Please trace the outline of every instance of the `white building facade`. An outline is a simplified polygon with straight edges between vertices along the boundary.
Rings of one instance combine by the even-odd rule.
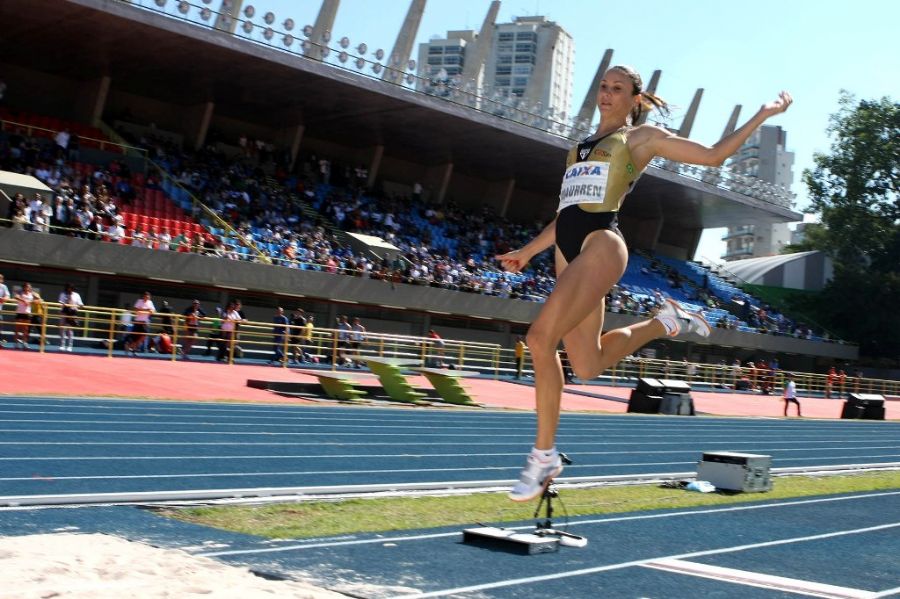
[[[793,181],[794,153],[786,150],[786,131],[779,126],[763,125],[754,132],[731,159],[729,165],[731,169],[746,176],[755,177],[790,191]],[[730,227],[722,239],[726,242],[726,249],[722,258],[727,261],[776,255],[780,253],[781,248],[791,242],[791,233],[787,223],[754,222]]]
[[[467,60],[477,60],[479,35],[471,30],[448,31],[445,38],[436,37],[419,46],[417,89],[439,95],[447,95],[452,84],[486,97],[490,97],[529,111],[540,112],[548,111],[551,117],[571,116],[575,51],[573,38],[562,27],[542,16],[516,17],[513,22],[495,24],[483,68],[467,70],[478,73],[474,81],[462,81]]]

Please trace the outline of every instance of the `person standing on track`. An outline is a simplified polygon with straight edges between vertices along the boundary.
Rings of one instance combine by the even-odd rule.
[[[785,373],[784,377],[785,377],[783,397],[784,399],[784,417],[788,417],[788,407],[791,402],[797,405],[797,416],[802,418],[801,407],[796,395],[796,386],[791,373]]]
[[[518,481],[508,495],[514,502],[536,498],[564,466],[554,443],[559,422],[563,375],[557,351],[560,340],[564,343],[577,378],[591,379],[655,338],[691,333],[708,336],[712,330],[700,314],[689,313],[672,300],[665,301],[655,318],[602,334],[605,296],[625,272],[628,251],[617,225],[617,213],[625,197],[654,156],[692,164],[721,166],[765,120],[788,109],[793,99],[784,91],[775,101],[765,104],[746,124],[710,147],[678,136],[656,125],[636,125],[644,112],[655,108],[667,112],[667,103],[644,89],[640,75],[630,67],[614,66],[603,75],[597,98],[601,119],[597,131],[570,151],[562,184],[557,216],[540,234],[522,248],[495,257],[507,271],[518,272],[536,255],[555,244],[557,283],[526,336],[535,373],[537,420],[536,441]]]

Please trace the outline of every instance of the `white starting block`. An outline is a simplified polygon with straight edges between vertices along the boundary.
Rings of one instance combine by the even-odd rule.
[[[559,548],[560,543],[558,539],[542,536],[532,533],[525,533],[494,527],[477,527],[463,530],[463,543],[489,548],[501,549],[511,552],[527,555],[556,552]]]
[[[537,519],[542,506],[546,503],[546,512],[543,520],[538,521],[533,532],[525,533],[497,527],[483,526],[463,530],[463,543],[489,548],[505,550],[509,552],[526,555],[557,552],[560,545],[579,548],[585,547],[588,543],[587,538],[553,528],[551,520],[553,513],[552,499],[559,497],[559,492],[550,482],[545,488],[534,514]],[[560,454],[564,463],[568,465],[573,462],[564,454]]]

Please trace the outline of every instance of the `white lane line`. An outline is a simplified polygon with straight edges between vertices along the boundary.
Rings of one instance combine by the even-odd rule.
[[[296,471],[280,472],[262,472],[200,473],[144,475],[60,476],[46,475],[55,480],[88,480],[162,478],[233,476],[303,475],[344,474],[391,473],[455,472],[470,471],[503,470],[518,470],[520,466],[510,465],[507,466],[457,467],[432,468],[347,470]],[[574,464],[566,467],[567,473],[575,470],[592,468],[601,469],[607,468],[694,465],[698,462],[693,461],[605,463],[591,464]],[[31,480],[35,477],[0,477],[0,481],[18,481]],[[900,457],[900,454],[881,456],[854,456],[863,458],[884,457]],[[331,456],[306,456],[320,461]],[[229,455],[221,459],[236,459]],[[190,457],[182,459],[194,459]],[[566,480],[560,479],[561,483]]]
[[[0,445],[81,446],[105,446],[112,445],[125,447],[136,446],[236,446],[234,442],[179,442],[175,441],[159,442],[59,441],[22,441],[0,441]],[[677,445],[691,445],[687,450],[673,450],[669,452],[652,450],[641,452],[629,451],[625,453],[683,453],[687,451],[696,452],[697,441],[667,442],[639,441],[629,442],[578,442],[566,443],[566,447],[619,446],[629,446],[638,445],[643,447],[654,445],[672,446]],[[312,443],[296,442],[240,442],[237,446],[302,446],[306,445],[319,446],[329,445],[340,446],[364,446],[397,445],[389,442],[322,442]],[[735,442],[728,445],[729,450],[739,448],[748,449],[756,448],[761,452],[767,448],[752,442]],[[471,442],[466,446],[509,446],[511,443]],[[615,455],[623,451],[599,452],[585,452],[579,451],[577,455]],[[831,449],[894,449],[894,446],[877,447],[836,447]],[[782,449],[786,451],[817,451],[821,449],[818,445],[810,448]],[[428,442],[428,446],[459,445],[453,442]],[[782,441],[782,443],[813,444],[820,441]],[[853,440],[846,443],[860,443],[872,441],[868,438],[864,440]]]
[[[175,415],[163,412],[180,412],[182,416],[212,417],[225,419],[294,420],[305,422],[313,420],[322,420],[330,422],[360,422],[371,423],[388,422],[394,425],[398,420],[397,416],[381,418],[350,417],[345,415],[325,412],[309,412],[296,410],[220,409],[171,408],[153,406],[152,411],[128,412],[109,412],[110,408],[98,407],[97,411],[85,412],[74,411],[68,406],[61,406],[62,410],[0,410],[0,414],[21,414],[44,415],[62,414],[66,416],[107,416],[111,417],[132,416],[152,418]],[[695,430],[701,429],[716,430],[737,428],[747,432],[770,431],[808,431],[810,426],[774,426],[752,423],[731,422],[694,424],[686,423],[675,426],[666,422],[604,422],[602,427],[591,426],[591,430],[602,432],[618,430],[647,429],[676,432],[688,429]],[[469,416],[433,418],[427,416],[410,417],[408,410],[398,417],[404,422],[441,423],[466,423],[486,420],[482,417],[486,414],[493,420],[508,420],[498,413],[482,412]],[[20,419],[8,419],[0,422],[61,422],[57,419],[26,420]],[[531,415],[510,414],[510,420],[531,420]],[[575,415],[577,420],[591,419],[591,415]],[[255,413],[276,414],[272,416],[256,416]],[[831,427],[818,427],[816,422],[812,427],[818,430]],[[847,424],[835,430],[846,431]],[[92,406],[77,406],[90,410]]]
[[[338,458],[345,459],[368,458],[453,458],[516,457],[521,455],[520,451],[497,453],[471,453],[467,454],[451,453],[428,453],[356,454],[320,454],[316,455],[304,454],[240,455],[214,455],[206,456],[198,454],[153,456],[140,455],[130,456],[48,456],[0,457],[0,461],[74,461],[85,460],[89,461],[150,460],[195,460],[206,459],[210,460],[229,459],[315,459]],[[683,450],[579,452],[578,457],[586,456],[621,455],[664,455],[689,453],[694,456],[698,450],[692,448]],[[838,447],[790,448],[767,448],[759,451],[782,452],[804,452],[830,450],[847,450],[900,449],[900,446],[864,446],[851,448]],[[822,456],[821,459],[856,457],[842,455],[838,456]],[[803,458],[788,458],[798,460]],[[285,444],[291,446],[295,444]]]
[[[437,472],[490,471],[519,471],[521,466],[497,466],[495,467],[440,468],[403,469],[345,470],[297,471],[256,472],[191,473],[177,474],[114,475],[58,476],[48,474],[23,477],[0,477],[0,481],[10,482],[50,480],[54,481],[71,480],[110,480],[194,478],[241,477],[290,476],[302,475],[307,476],[334,475],[354,475],[374,473],[412,473]]]
[[[900,496],[900,491],[888,491],[856,495],[819,498],[735,506],[699,509],[671,512],[610,517],[574,521],[570,521],[569,526],[579,526],[597,524],[610,524],[622,522],[663,519],[675,517],[712,515],[724,513],[800,506],[865,499]],[[316,542],[311,539],[309,544],[288,545],[274,548],[235,550],[198,554],[211,557],[227,555],[243,555],[281,552],[301,549],[350,545],[359,545],[427,539],[455,536],[460,536],[459,532],[416,535],[408,537],[398,536],[390,539],[382,538],[373,538],[334,542]],[[517,527],[508,527],[512,530],[532,530],[534,525],[526,525]]]
[[[662,559],[643,564],[643,567],[732,583],[829,599],[875,599],[876,593],[870,591],[766,574],[675,559]]]
[[[887,597],[900,594],[900,587],[896,587],[894,588],[885,590],[877,592],[873,595],[874,598],[879,599],[884,598],[882,597]]]
[[[434,597],[442,597],[456,594],[478,592],[498,588],[530,584],[623,569],[635,566],[641,566],[662,560],[677,560],[745,551],[760,548],[821,540],[850,535],[862,534],[900,527],[900,522],[862,528],[842,530],[819,534],[720,548],[632,561],[536,576],[503,580],[493,582],[422,593],[416,593],[397,596],[391,599],[422,599]]]
[[[108,434],[139,435],[216,435],[315,436],[360,436],[359,432],[324,431],[318,432],[285,432],[201,431],[139,430],[97,429],[0,429],[2,433],[35,434]],[[391,433],[365,433],[365,436],[380,437],[484,437],[484,433],[459,433],[436,430],[432,435],[422,431]],[[711,442],[715,439],[724,439],[730,444],[740,442],[733,433],[723,435],[711,435],[691,441],[681,441],[681,444],[691,444],[695,445],[699,442]],[[595,438],[597,433],[593,430],[586,434],[565,434],[567,447],[576,444],[570,439]],[[655,444],[651,442],[620,442],[608,441],[587,443],[589,445],[646,445]],[[531,433],[523,431],[519,433],[492,433],[491,437],[521,438]],[[668,438],[664,435],[654,434],[656,444],[670,445],[673,443],[661,441]],[[605,435],[607,439],[619,436],[630,439],[634,438],[633,434]],[[878,435],[868,435],[866,440],[870,442],[878,438]],[[757,442],[766,437],[754,434],[754,438]],[[672,439],[684,439],[683,431]],[[165,424],[158,421],[148,423],[144,422],[134,424]],[[780,436],[776,435],[771,438],[780,442]],[[817,439],[821,435],[805,435]],[[184,423],[195,426],[199,423]],[[472,430],[469,426],[465,430]],[[792,435],[796,437],[804,435]]]

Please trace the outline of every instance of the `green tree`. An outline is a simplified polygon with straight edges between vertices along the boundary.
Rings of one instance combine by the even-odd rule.
[[[896,360],[900,354],[900,319],[896,316],[900,303],[900,104],[889,99],[857,101],[849,92],[842,92],[838,111],[831,117],[828,132],[832,140],[830,152],[814,154],[814,168],[805,170],[802,177],[810,192],[811,204],[807,211],[821,214],[821,222],[805,244],[808,249],[820,249],[834,259],[835,277],[825,289],[817,305],[819,316],[845,338],[859,341],[863,355]]]

